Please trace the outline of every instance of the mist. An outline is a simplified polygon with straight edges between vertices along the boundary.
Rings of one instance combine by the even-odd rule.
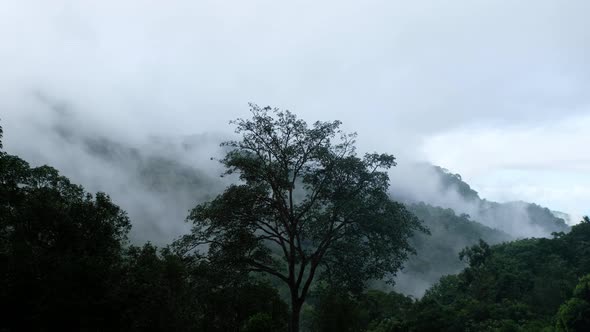
[[[590,216],[590,61],[590,2],[583,0],[560,2],[547,0],[411,1],[392,0],[279,2],[267,0],[239,1],[142,0],[89,2],[20,0],[0,4],[0,158],[2,162],[0,247],[2,299],[11,306],[0,330],[51,330],[60,325],[99,330],[241,330],[306,331],[339,330],[550,330],[566,326],[589,299],[574,292],[590,285],[589,253]],[[264,107],[289,111],[307,123],[340,120],[343,133],[354,133],[357,155],[380,153],[395,155],[395,166],[388,169],[389,189],[367,160],[341,158],[323,170],[326,153],[339,140],[325,133],[302,134],[302,141],[314,143],[302,149],[248,141],[249,129],[256,138],[270,137],[268,127],[287,131],[286,146],[292,142],[291,119],[235,131],[240,119],[258,119]],[[252,144],[240,150],[233,174],[221,162],[230,148],[222,143],[243,138],[257,147],[250,156]],[[250,181],[273,182],[269,187],[238,187],[240,173]],[[306,162],[291,173],[291,151]],[[283,175],[298,177],[310,166],[310,175],[287,182]],[[57,180],[51,168],[30,169],[47,164],[66,177]],[[278,158],[286,166],[278,172],[274,166]],[[389,167],[388,155],[378,160]],[[299,185],[310,178],[318,183]]]
[[[66,103],[77,113],[76,128],[88,136],[103,136],[130,146],[148,145],[150,136],[177,140],[205,133],[232,134],[227,121],[247,114],[248,101],[292,110],[307,121],[341,119],[347,131],[359,131],[359,151],[385,151],[396,154],[401,165],[419,161],[441,165],[459,173],[484,196],[499,201],[527,199],[576,216],[587,214],[589,160],[583,148],[589,141],[588,95],[584,92],[590,77],[587,19],[588,3],[581,0],[558,4],[552,1],[482,2],[457,1],[449,5],[430,0],[419,4],[399,1],[333,2],[300,2],[279,6],[269,1],[254,2],[174,1],[173,5],[149,1],[82,3],[74,1],[59,1],[46,4],[33,1],[19,1],[2,5],[0,37],[0,115],[7,130],[6,148],[16,153],[36,154],[36,162],[43,163],[63,152],[66,159],[73,151],[34,151],[43,137],[37,128],[57,120],[35,96],[42,94]],[[515,172],[534,174],[523,188]],[[539,156],[545,153],[541,147],[552,147],[551,164]],[[513,137],[516,130],[523,133],[507,144],[497,137]],[[561,180],[548,182],[547,171]]]
[[[551,227],[540,223],[530,214],[530,202],[514,201],[500,203],[491,201],[479,195],[473,188],[459,188],[455,183],[448,183],[448,178],[456,177],[457,181],[464,182],[461,176],[445,169],[438,169],[429,164],[421,163],[400,164],[391,174],[392,187],[391,192],[393,197],[403,202],[424,202],[437,207],[449,208],[455,211],[457,215],[466,214],[471,219],[489,227],[500,230],[517,238],[536,237],[551,237],[551,232],[561,230],[562,226]],[[547,211],[547,213],[563,220],[564,224],[571,219],[570,215]]]
[[[223,170],[216,160],[224,155],[220,143],[233,137],[230,124],[225,130],[198,133],[193,135],[150,135],[131,137],[121,137],[104,128],[90,126],[88,116],[81,107],[36,90],[30,97],[31,109],[18,115],[30,122],[16,133],[7,126],[7,141],[28,142],[31,137],[40,137],[34,145],[7,146],[9,151],[13,150],[34,164],[49,164],[59,169],[62,173],[92,192],[106,192],[129,213],[134,226],[131,235],[132,241],[138,243],[149,241],[162,245],[168,243],[189,231],[190,227],[184,220],[190,209],[220,193],[226,185],[237,179],[221,178]],[[500,218],[485,213],[487,201],[481,201],[478,197],[467,197],[458,192],[458,187],[445,185],[440,173],[430,165],[414,158],[399,161],[397,167],[390,171],[392,197],[405,202],[425,202],[429,204],[455,210],[457,214],[467,214],[474,220],[512,235],[516,238],[550,236],[550,231],[534,224],[529,217],[525,204],[513,203]]]
[[[233,179],[221,178],[221,167],[214,159],[224,155],[219,143],[234,136],[229,120],[248,116],[248,101],[288,109],[307,121],[342,119],[344,130],[359,133],[358,152],[393,152],[399,164],[390,172],[392,197],[408,203],[420,202],[451,209],[487,226],[507,233],[516,238],[549,236],[552,230],[536,225],[524,201],[542,204],[571,223],[587,212],[590,162],[583,148],[590,144],[589,100],[584,88],[590,81],[590,68],[587,63],[589,32],[584,14],[590,7],[584,0],[558,4],[547,1],[457,3],[452,4],[369,1],[362,4],[350,2],[297,3],[281,6],[262,0],[253,4],[176,1],[173,6],[150,2],[83,4],[69,0],[50,4],[21,1],[6,5],[1,14],[0,115],[5,132],[5,149],[37,165],[50,164],[91,192],[105,191],[128,212],[133,222],[132,241],[165,244],[187,232],[190,226],[183,221],[192,207],[218,194]],[[474,189],[477,197],[467,198],[451,185],[430,164],[446,167]],[[495,201],[501,202],[501,215],[489,212]]]

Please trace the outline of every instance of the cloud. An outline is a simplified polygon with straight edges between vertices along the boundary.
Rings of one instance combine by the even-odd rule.
[[[347,130],[359,132],[359,151],[382,151],[396,154],[401,164],[419,160],[433,161],[462,174],[485,195],[517,197],[513,180],[493,189],[474,176],[503,171],[508,163],[499,164],[494,156],[507,155],[516,169],[545,170],[550,159],[563,174],[572,174],[560,164],[586,170],[588,159],[572,159],[562,144],[551,143],[552,136],[543,137],[542,128],[587,114],[590,100],[586,87],[590,85],[588,1],[460,1],[450,2],[430,1],[299,1],[280,4],[274,1],[149,1],[145,0],[85,2],[60,0],[45,2],[23,0],[1,4],[0,17],[0,113],[5,131],[5,149],[38,163],[54,163],[74,174],[94,175],[82,147],[47,138],[48,128],[77,114],[71,125],[88,137],[102,137],[134,147],[147,147],[155,136],[178,142],[193,134],[212,133],[231,134],[230,119],[246,115],[248,101],[290,109],[308,121],[342,119]],[[487,142],[508,132],[515,140],[531,134],[528,145],[505,140],[483,156],[474,142]],[[567,129],[551,131],[558,142],[585,142],[585,132]],[[63,101],[65,116],[56,117],[55,111],[39,100],[39,94]],[[544,158],[521,152],[527,147],[540,153],[544,145],[552,149]],[[567,194],[563,199],[577,202],[566,210],[583,211],[581,199]],[[199,154],[178,154],[186,164],[203,159]],[[523,191],[531,201],[542,199],[535,190]],[[540,179],[537,188],[549,185]]]
[[[590,117],[587,111],[585,115],[570,116],[554,122],[530,126],[512,126],[501,128],[488,128],[480,126],[458,130],[433,136],[426,140],[423,151],[435,163],[443,164],[454,171],[459,173],[485,197],[499,201],[522,200],[533,201],[546,206],[574,214],[577,222],[582,215],[590,213],[587,203],[590,193],[590,157],[586,151],[590,143]]]

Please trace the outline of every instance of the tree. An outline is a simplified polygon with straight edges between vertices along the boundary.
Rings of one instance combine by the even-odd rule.
[[[17,157],[2,153],[0,157],[0,303],[7,304],[3,308],[4,318],[0,323],[0,330],[71,330],[109,329],[117,314],[108,301],[109,291],[115,282],[121,254],[130,225],[127,215],[117,206],[113,204],[107,195],[99,193],[94,196],[84,192],[83,188],[73,184],[54,169],[48,166],[32,168],[24,161]]]
[[[573,292],[573,297],[563,304],[559,309],[557,316],[556,330],[559,331],[573,332],[580,331],[588,331],[590,328],[590,275],[582,277]],[[582,222],[588,222],[586,218]]]
[[[409,308],[413,305],[413,300],[409,297],[394,292],[386,293],[375,289],[371,289],[359,295],[355,295],[328,287],[318,291],[314,289],[312,297],[317,297],[312,316],[311,330],[324,332],[335,331],[341,332],[350,331],[401,331],[405,330],[401,325]]]
[[[205,257],[210,262],[238,271],[259,272],[276,277],[289,287],[291,307],[290,331],[298,331],[300,311],[316,275],[342,287],[356,291],[362,290],[367,279],[386,278],[389,282],[413,250],[407,239],[417,230],[425,231],[419,220],[401,204],[391,200],[388,194],[389,178],[386,170],[396,165],[393,155],[372,153],[359,158],[355,152],[355,134],[345,134],[339,128],[341,121],[317,122],[310,126],[290,112],[251,104],[252,118],[232,121],[241,140],[222,143],[229,150],[221,162],[226,167],[226,174],[238,174],[241,182],[230,186],[212,201],[201,204],[193,209],[187,219],[193,222],[193,230],[176,245],[187,253],[207,246]]]
[[[142,247],[130,246],[123,257],[120,282],[113,287],[110,302],[116,306],[120,319],[118,329],[122,331],[192,331],[199,330],[199,315],[202,313],[198,304],[200,299],[189,281],[191,272],[190,265],[166,249],[160,250],[148,242]]]

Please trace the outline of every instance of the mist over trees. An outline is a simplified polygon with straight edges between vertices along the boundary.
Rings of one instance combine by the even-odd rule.
[[[181,240],[180,245],[184,250],[198,250],[199,246],[208,245],[207,261],[228,268],[269,274],[283,281],[290,291],[291,318],[289,331],[299,331],[299,315],[316,274],[326,282],[359,293],[369,279],[392,279],[413,250],[408,241],[414,231],[425,231],[419,220],[402,205],[391,200],[388,195],[389,179],[385,171],[396,164],[392,155],[372,153],[360,158],[355,153],[355,135],[342,133],[339,129],[340,122],[316,122],[310,127],[291,112],[251,105],[252,119],[239,119],[235,121],[236,133],[242,136],[241,140],[222,143],[230,149],[222,163],[230,174],[237,173],[242,183],[228,187],[223,193],[210,202],[202,204],[195,208],[188,217],[194,224],[192,233]]]
[[[0,301],[4,307],[0,330],[16,331],[382,331],[586,331],[589,325],[590,221],[587,217],[570,229],[548,210],[533,204],[502,206],[483,200],[458,176],[441,169],[443,184],[478,206],[478,213],[472,215],[410,199],[399,199],[390,189],[388,169],[396,164],[392,155],[372,153],[359,158],[354,151],[354,137],[339,132],[339,122],[317,122],[310,126],[290,113],[252,105],[253,118],[233,122],[242,139],[225,143],[226,157],[220,160],[232,179],[224,192],[189,169],[168,159],[148,158],[109,141],[93,140],[86,147],[105,158],[132,158],[146,186],[171,190],[178,187],[209,186],[217,188],[207,197],[200,197],[187,219],[194,227],[181,238],[164,246],[129,241],[132,220],[106,193],[90,194],[48,165],[35,167],[18,157],[0,150]],[[523,226],[538,225],[549,238],[527,238],[477,222],[482,217],[491,220],[507,218],[519,225],[512,208],[527,211]],[[509,225],[500,219],[493,225]],[[0,126],[0,149],[4,132]],[[386,282],[399,283],[392,289]]]

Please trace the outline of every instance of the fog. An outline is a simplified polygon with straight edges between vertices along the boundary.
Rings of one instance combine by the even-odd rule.
[[[400,164],[392,172],[392,192],[447,207],[521,236],[547,235],[529,223],[495,225],[452,190],[441,192],[437,176],[412,166],[419,162],[438,164],[460,174],[485,199],[504,201],[528,200],[577,216],[588,213],[590,161],[585,151],[590,141],[589,96],[585,88],[590,84],[588,2],[519,1],[443,2],[372,1],[356,2],[341,1],[278,3],[267,1],[241,2],[197,1],[140,1],[87,3],[76,1],[19,1],[1,4],[0,20],[0,116],[5,132],[5,149],[37,165],[49,163],[91,191],[107,191],[130,215],[134,223],[133,240],[164,243],[188,230],[183,221],[191,206],[214,195],[230,180],[219,178],[219,164],[209,158],[223,154],[217,143],[232,135],[231,119],[248,116],[248,102],[289,109],[308,121],[341,119],[346,130],[359,132],[359,150],[395,153]],[[166,175],[179,185],[166,187],[140,175],[154,163],[176,171]],[[526,212],[515,204],[515,219],[528,220]],[[528,174],[525,188],[521,187],[522,174]]]
[[[221,177],[223,170],[217,160],[225,153],[219,144],[234,136],[229,130],[205,132],[193,135],[167,135],[163,136],[147,135],[142,138],[123,140],[119,137],[89,125],[86,114],[70,103],[37,91],[31,97],[34,112],[19,114],[28,116],[29,123],[22,131],[13,132],[7,127],[7,136],[19,136],[24,142],[33,137],[40,137],[34,144],[23,144],[17,152],[22,157],[36,165],[47,164],[54,166],[76,183],[84,185],[87,190],[93,192],[101,191],[109,193],[115,202],[123,207],[130,215],[133,225],[131,240],[136,243],[148,241],[164,245],[188,232],[190,227],[184,220],[191,208],[213,197],[229,184],[238,180],[234,178]],[[458,187],[445,185],[440,173],[427,163],[419,163],[414,159],[405,159],[390,171],[392,197],[408,203],[422,202],[455,210],[457,214],[468,214],[474,220],[506,232],[515,237],[538,237],[549,236],[550,231],[532,223],[524,203],[515,203],[500,216],[484,214],[489,202],[466,197],[458,191]]]

